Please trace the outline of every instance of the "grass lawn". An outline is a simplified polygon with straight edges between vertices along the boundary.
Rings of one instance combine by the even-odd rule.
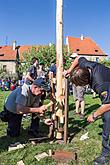
[[[26,165],[46,165],[44,164],[51,165],[57,165],[57,161],[56,163],[51,157],[47,157],[43,159],[42,159],[38,162],[35,158],[34,156],[39,153],[46,152],[50,149],[54,150],[59,149],[70,151],[76,151],[78,155],[78,165],[92,165],[92,161],[101,151],[101,144],[102,120],[100,119],[95,122],[91,124],[87,124],[86,118],[88,115],[99,107],[101,103],[99,99],[100,98],[92,99],[92,95],[88,94],[90,95],[85,95],[86,105],[85,114],[85,118],[86,119],[82,120],[77,116],[73,115],[73,112],[75,108],[74,102],[72,96],[70,96],[69,107],[69,125],[70,141],[67,145],[63,144],[60,145],[55,142],[53,144],[49,144],[49,142],[43,142],[38,144],[34,146],[28,142],[27,130],[30,122],[30,118],[24,119],[23,118],[21,134],[19,138],[10,138],[6,136],[6,131],[7,123],[0,121],[0,165],[16,165],[18,161],[22,159],[25,164]],[[17,150],[8,152],[8,148],[9,144],[20,141],[18,142],[23,143],[27,144],[24,148]],[[0,111],[2,111],[4,101],[9,92],[0,92]],[[89,139],[82,141],[79,140],[81,136],[82,135],[87,132],[89,132],[88,137],[89,135]],[[73,161],[72,161],[67,164],[71,165],[73,165],[77,164]],[[48,130],[48,128],[41,123],[41,129],[43,128],[42,127]]]

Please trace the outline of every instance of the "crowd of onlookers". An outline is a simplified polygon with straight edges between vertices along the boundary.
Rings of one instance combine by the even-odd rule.
[[[0,90],[3,91],[11,91],[9,90],[14,91],[12,90],[16,89],[17,86],[19,86],[23,85],[24,81],[22,78],[22,80],[18,80],[12,79],[10,77],[5,79],[0,79]]]

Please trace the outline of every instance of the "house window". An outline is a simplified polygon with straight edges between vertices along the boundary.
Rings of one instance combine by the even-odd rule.
[[[98,50],[95,50],[95,52],[98,52]]]
[[[7,69],[7,65],[3,65],[3,71],[6,71]]]
[[[96,62],[99,62],[99,57],[96,57]]]

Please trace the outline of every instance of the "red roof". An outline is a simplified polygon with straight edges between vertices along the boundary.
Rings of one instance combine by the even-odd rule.
[[[12,46],[0,46],[0,60],[16,60],[16,59],[17,50],[15,49],[14,51]]]
[[[28,52],[30,48],[31,50],[32,46],[24,45],[22,47],[21,45],[19,49],[21,55],[22,54],[25,52]]]
[[[34,46],[30,45],[32,46],[28,45],[22,45],[24,46],[20,46],[19,50],[20,54],[20,59],[23,60],[24,59],[23,54],[23,53],[27,52],[33,48],[31,47],[35,47],[37,52],[38,48],[38,46]]]
[[[78,54],[87,55],[98,55],[107,56],[101,48],[90,38],[86,38],[82,36],[82,40],[81,38],[77,38],[71,37],[69,35],[68,39],[68,43],[70,51],[74,52]]]
[[[6,61],[9,60],[16,60],[17,50],[18,48],[19,52],[20,58],[22,61],[24,58],[23,59],[23,54],[24,52],[28,52],[30,48],[31,49],[33,46],[30,46],[26,45],[24,46],[17,46],[15,50],[13,50],[13,46],[0,46],[0,60]],[[35,49],[38,50],[38,46],[34,46],[37,48]]]

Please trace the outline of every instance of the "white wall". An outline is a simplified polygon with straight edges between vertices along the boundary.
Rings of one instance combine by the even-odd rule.
[[[0,60],[0,68],[3,68],[3,64],[4,65],[8,66],[6,68],[6,70],[11,73],[16,73],[16,63],[14,62],[1,62]]]

